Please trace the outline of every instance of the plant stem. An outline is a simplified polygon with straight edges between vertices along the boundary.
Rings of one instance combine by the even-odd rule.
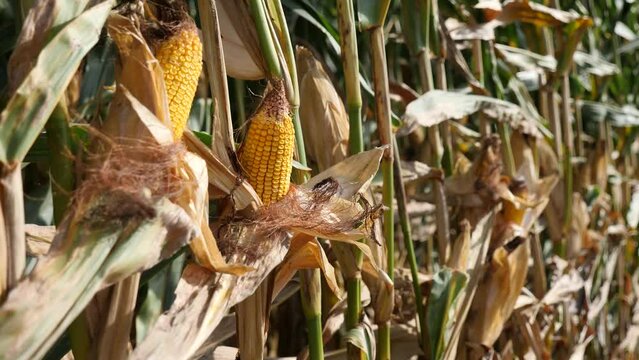
[[[24,224],[24,210],[22,186],[21,163],[16,163],[11,167],[6,164],[0,164],[4,173],[0,180],[0,210],[1,214],[0,219],[0,246],[0,303],[6,297],[7,291],[13,287],[20,279],[24,270],[26,262],[26,258]]]
[[[262,54],[267,64],[267,67],[270,77],[278,79],[282,78],[282,71],[279,60],[277,51],[271,35],[269,20],[265,7],[262,0],[250,0],[249,5],[250,11],[254,21],[257,31]]]
[[[393,176],[393,158],[391,116],[388,78],[383,27],[375,26],[370,30],[371,40],[374,88],[376,104],[377,125],[382,146],[387,146],[382,161],[383,184],[384,224],[384,235],[386,242],[386,271],[392,282],[394,275],[394,222],[393,199],[394,195]],[[390,314],[376,314],[376,318],[384,318],[384,323],[379,323],[378,342],[381,348],[378,354],[378,359],[383,360],[390,359],[390,331],[381,331],[382,328],[390,327]],[[386,299],[392,303],[393,299]],[[392,309],[392,305],[387,308]]]
[[[347,109],[349,117],[349,151],[350,155],[362,152],[364,148],[361,118],[361,109],[362,103],[359,79],[359,62],[355,23],[355,16],[353,0],[337,0],[337,8],[340,37],[341,57],[344,75]],[[361,275],[360,271],[363,260],[363,254],[358,250],[353,251],[355,259],[357,270],[346,278],[347,295],[346,326],[347,330],[353,329],[359,324],[361,311]],[[348,359],[357,359],[363,356],[357,347],[348,344]]]
[[[241,133],[241,138],[245,137],[246,130],[246,126],[245,128],[247,118],[246,114],[245,103],[245,87],[244,80],[234,79],[234,87],[236,110],[236,114],[235,114]]]
[[[306,320],[310,360],[320,360],[324,358],[323,350],[321,300],[322,296],[321,289],[321,275],[319,269],[305,269],[300,272],[301,289],[300,294]],[[280,1],[272,1],[270,10],[276,20],[277,28],[277,34],[286,62],[290,79],[292,92],[287,93],[290,105],[295,132],[295,140],[298,160],[303,166],[307,165],[303,133],[299,115],[300,98],[295,56],[282,6]],[[308,179],[307,174],[296,172],[298,175],[294,181],[299,184],[305,183]]]
[[[391,335],[391,329],[390,322],[379,325],[378,330],[378,337],[380,340],[377,345],[377,359],[382,360],[391,360],[391,341],[390,343]]]
[[[340,36],[341,56],[344,74],[347,109],[349,117],[349,152],[351,156],[364,151],[361,115],[362,100],[359,79],[359,68],[354,9],[353,0],[338,0],[337,5]]]
[[[321,312],[321,275],[319,269],[305,269],[300,271],[300,277],[301,283],[300,288],[302,305],[306,321],[306,325],[308,333],[309,357],[312,360],[320,360],[324,359]]]
[[[295,131],[296,144],[298,144],[297,149],[299,161],[306,166],[306,157],[302,130],[299,118],[299,110],[300,102],[298,78],[296,69],[295,54],[290,37],[286,20],[282,6],[281,1],[276,0],[270,2],[272,5],[271,12],[276,19],[275,23],[279,26],[277,29],[277,34],[286,63],[291,85],[286,87],[292,89],[292,92],[287,94],[291,109]]]
[[[424,93],[434,89],[434,85],[432,72],[432,68],[427,49],[423,49],[423,50],[419,52],[418,59],[420,78],[422,89]]]
[[[553,143],[555,152],[560,161],[562,157],[562,139],[561,124],[558,118],[558,105],[556,100],[554,87],[550,84],[552,84],[551,80],[548,80],[548,84],[546,85],[548,88],[547,94],[548,100],[547,102],[549,119],[551,127],[551,132],[553,133],[554,139]]]
[[[514,177],[516,173],[514,157],[510,141],[510,132],[508,124],[500,122],[497,126],[501,142],[502,151],[502,155],[505,163],[505,167],[506,173],[510,178]]]
[[[404,184],[402,178],[402,173],[398,146],[396,138],[393,139],[394,154],[393,173],[394,179],[395,195],[397,203],[400,223],[411,273],[413,289],[415,296],[418,323],[420,336],[418,337],[420,344],[422,341],[422,335],[425,330],[425,314],[419,278],[418,266],[415,253],[410,224],[410,219],[407,210],[407,199]]]
[[[576,129],[577,133],[575,139],[576,145],[575,152],[576,156],[580,156],[581,157],[585,156],[584,142],[583,137],[583,122],[581,110],[581,105],[579,99],[575,97],[575,115]]]
[[[472,42],[472,68],[475,75],[479,82],[483,85],[484,83],[484,73],[483,60],[482,41],[479,39],[474,39]],[[486,116],[481,113],[478,115],[480,123],[479,127],[482,138],[489,136],[491,134],[491,130],[490,123],[486,117]]]
[[[449,123],[446,121],[439,124],[441,139],[444,148],[443,155],[441,159],[441,163],[447,177],[448,176],[452,175],[453,165],[453,157],[452,140]],[[436,88],[442,90],[447,90],[447,83],[445,69],[445,63],[444,58],[441,57],[436,59],[435,75],[436,79]]]
[[[346,288],[347,286],[347,308],[350,309],[360,308],[361,304],[361,277],[359,278],[351,278],[347,279]],[[347,311],[345,320],[346,328],[348,329],[352,329],[356,327],[360,320],[359,317],[359,312]],[[354,296],[350,296],[351,293]]]
[[[564,74],[562,77],[562,83],[561,87],[562,95],[562,118],[564,141],[564,178],[565,182],[564,217],[564,234],[567,234],[570,228],[572,222],[573,178],[572,165],[573,143],[573,135],[572,126],[570,122],[570,87],[568,74]],[[566,236],[563,237],[565,240]]]

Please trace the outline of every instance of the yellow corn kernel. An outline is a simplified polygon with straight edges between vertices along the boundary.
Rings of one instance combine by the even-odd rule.
[[[202,46],[196,28],[192,26],[186,26],[158,45],[156,56],[163,70],[164,80],[168,98],[169,112],[174,138],[180,140],[185,129],[202,68]]]
[[[287,193],[289,189],[295,138],[293,122],[289,114],[288,103],[281,90],[271,90],[250,120],[248,131],[240,152],[239,160],[248,178],[248,182],[252,185],[264,204],[267,205],[280,199]]]

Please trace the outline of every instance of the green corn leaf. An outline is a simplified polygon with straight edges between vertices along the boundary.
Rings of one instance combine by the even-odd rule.
[[[0,161],[6,164],[18,162],[23,160],[31,146],[35,141],[75,73],[83,58],[98,40],[101,30],[112,7],[114,1],[110,0],[95,6],[69,22],[60,30],[42,50],[38,56],[35,67],[28,74],[0,115]]]
[[[468,275],[460,271],[444,268],[434,275],[433,282],[433,286],[428,299],[427,309],[428,331],[429,341],[431,353],[431,359],[441,359],[446,347],[446,334],[450,318],[450,311],[457,300],[458,296],[465,287],[468,280]]]

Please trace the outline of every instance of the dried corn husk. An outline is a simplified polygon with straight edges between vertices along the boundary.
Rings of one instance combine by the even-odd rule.
[[[326,169],[332,165],[341,161],[346,158],[348,150],[349,123],[347,114],[342,101],[321,64],[313,55],[311,51],[303,47],[297,46],[296,52],[300,93],[300,120],[305,138],[305,146],[308,157],[314,161],[320,170]]]
[[[264,61],[260,50],[257,32],[248,8],[246,1],[221,1],[217,7],[219,24],[222,36],[226,69],[229,76],[240,79],[247,80],[258,80],[266,77]]]

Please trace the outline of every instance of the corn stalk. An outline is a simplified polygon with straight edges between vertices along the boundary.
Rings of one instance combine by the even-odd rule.
[[[322,331],[322,322],[321,303],[322,295],[320,269],[302,269],[300,273],[300,295],[306,323],[309,348],[309,359],[314,360],[320,360],[324,358]],[[297,159],[303,166],[307,166],[307,161],[303,134],[299,114],[300,99],[299,92],[299,84],[295,60],[295,56],[281,2],[277,0],[271,0],[269,9],[272,17],[275,21],[276,32],[284,54],[293,91],[288,95],[295,131]],[[296,172],[294,179],[297,184],[304,184],[308,179],[307,175]]]
[[[341,55],[346,92],[346,105],[349,118],[349,154],[353,155],[364,151],[361,114],[362,102],[359,78],[359,58],[358,54],[354,7],[353,0],[337,0],[337,9],[340,38]],[[359,323],[362,310],[361,305],[361,269],[363,258],[361,251],[353,250],[353,254],[355,258],[355,268],[352,273],[346,273],[347,307],[345,318],[346,330],[354,329]],[[349,344],[348,347],[349,359],[357,359],[363,356],[357,348]],[[337,247],[345,247],[341,244],[336,244]]]
[[[394,234],[393,199],[394,195],[393,176],[393,138],[391,124],[390,102],[383,27],[375,26],[370,30],[372,50],[373,72],[377,121],[379,134],[382,145],[387,146],[382,161],[383,186],[384,222],[384,235],[386,242],[387,266],[386,271],[392,281],[394,277]],[[376,314],[376,321],[379,327],[378,332],[378,360],[389,360],[391,356],[390,330],[391,332],[390,318],[379,319],[381,314]],[[393,299],[386,299],[392,303]]]

